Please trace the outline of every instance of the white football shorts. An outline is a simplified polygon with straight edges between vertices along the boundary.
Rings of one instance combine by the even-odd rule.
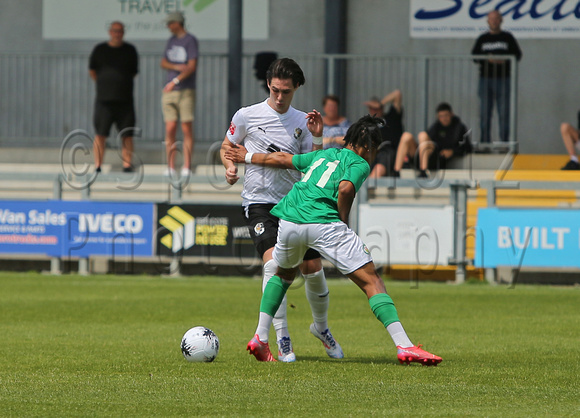
[[[325,224],[297,224],[280,219],[279,224],[277,242],[273,251],[273,258],[280,267],[288,269],[296,267],[303,261],[303,257],[308,248],[316,249],[327,260],[337,267],[342,274],[347,275],[353,272],[372,261],[371,253],[358,235],[342,222],[337,222]]]

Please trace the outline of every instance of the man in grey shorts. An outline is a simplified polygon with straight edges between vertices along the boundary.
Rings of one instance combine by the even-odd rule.
[[[176,176],[175,165],[175,156],[176,148],[175,143],[178,123],[180,119],[183,136],[183,166],[181,172],[181,177],[188,177],[191,173],[191,161],[193,149],[193,124],[195,103],[196,73],[198,54],[198,42],[196,37],[186,31],[184,27],[185,18],[181,12],[172,12],[167,15],[166,20],[167,26],[172,35],[167,43],[161,63],[161,67],[166,70],[166,83],[163,89],[162,98],[162,108],[165,125],[165,141],[168,165],[165,174],[171,177]]]

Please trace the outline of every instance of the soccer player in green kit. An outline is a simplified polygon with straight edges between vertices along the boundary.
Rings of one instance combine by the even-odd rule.
[[[379,129],[382,119],[365,116],[350,127],[345,137],[345,147],[341,149],[334,148],[298,155],[277,152],[268,154],[248,153],[241,145],[227,151],[225,157],[234,162],[260,165],[277,168],[294,168],[305,174],[302,180],[296,183],[288,194],[270,212],[280,218],[277,241],[272,255],[279,267],[275,276],[271,278],[265,289],[261,300],[259,322],[254,336],[247,345],[247,349],[259,361],[276,361],[271,354],[268,343],[268,334],[273,317],[296,274],[297,269],[307,248],[312,248],[318,251],[356,284],[367,295],[371,309],[379,321],[383,323],[397,347],[397,357],[401,363],[417,362],[426,365],[437,365],[442,359],[414,345],[410,340],[402,326],[392,299],[388,295],[383,281],[377,273],[369,251],[358,235],[348,227],[348,218],[356,193],[369,175],[371,162],[375,159],[377,149],[382,140]]]

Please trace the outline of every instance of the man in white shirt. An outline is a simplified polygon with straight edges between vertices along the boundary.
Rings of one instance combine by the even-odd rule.
[[[235,164],[223,156],[228,149],[243,143],[249,153],[265,153],[282,151],[293,154],[301,154],[322,148],[322,136],[323,124],[321,115],[317,110],[307,113],[292,108],[291,104],[295,91],[305,83],[304,73],[296,62],[287,57],[272,62],[267,73],[267,84],[271,95],[265,101],[239,109],[233,117],[222,145],[221,158],[226,170],[226,179],[229,184],[235,184],[239,179]],[[295,182],[300,181],[301,175],[297,170],[270,168],[248,165],[244,177],[244,188],[242,193],[244,214],[257,250],[263,260],[263,289],[276,272],[277,266],[271,256],[277,239],[278,219],[269,212],[290,190]],[[310,328],[311,332],[322,341],[329,356],[333,358],[344,358],[343,351],[328,329],[327,315],[329,300],[329,293],[319,253],[309,249],[300,268],[305,280],[306,295],[311,307],[314,321]],[[292,363],[296,358],[291,344],[286,316],[286,300],[283,301],[273,320],[279,349],[278,360]]]

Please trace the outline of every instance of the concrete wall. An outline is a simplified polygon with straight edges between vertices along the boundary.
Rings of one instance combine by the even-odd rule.
[[[575,40],[519,40],[523,55],[519,72],[519,90],[518,135],[521,153],[565,153],[559,135],[559,124],[563,121],[576,122],[576,113],[579,107],[576,86],[577,68],[576,61]],[[474,40],[435,40],[411,39],[409,35],[409,2],[404,0],[351,0],[348,5],[347,53],[368,54],[446,54],[469,53]],[[284,55],[309,54],[322,53],[324,48],[324,0],[270,0],[270,39],[266,41],[249,41],[244,44],[244,53],[251,53],[264,50],[274,50]],[[1,0],[0,5],[0,52],[39,52],[56,51],[87,52],[96,44],[90,41],[47,41],[42,39],[42,0]],[[140,52],[160,53],[164,45],[164,41],[135,41]],[[205,41],[200,44],[202,52],[227,52],[227,44],[223,41]],[[476,95],[475,85],[472,93]]]

